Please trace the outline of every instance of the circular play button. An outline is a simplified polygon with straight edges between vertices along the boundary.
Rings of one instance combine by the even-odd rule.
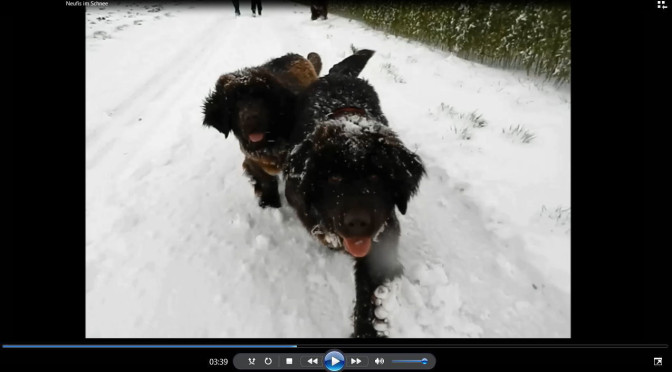
[[[330,351],[325,355],[323,362],[325,367],[330,371],[340,371],[345,364],[345,359],[341,352],[337,351]]]

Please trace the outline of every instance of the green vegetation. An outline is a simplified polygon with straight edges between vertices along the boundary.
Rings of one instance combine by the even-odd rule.
[[[506,130],[502,129],[502,133],[511,137],[518,140],[523,143],[530,143],[537,136],[526,129],[521,125],[516,126],[511,126]]]
[[[558,83],[569,82],[571,73],[571,36],[569,3],[538,2],[516,3],[494,3],[480,2],[446,3],[422,1],[403,2],[381,2],[345,0],[329,2],[329,12],[362,21],[374,28],[396,35],[416,40],[441,49],[450,51],[463,58],[498,67],[520,69]]]

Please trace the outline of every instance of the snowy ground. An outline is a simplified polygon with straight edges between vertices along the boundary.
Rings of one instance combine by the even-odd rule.
[[[201,104],[220,74],[261,63],[291,51],[304,55],[314,51],[322,56],[325,71],[351,53],[351,45],[377,51],[361,75],[377,89],[384,112],[402,140],[422,157],[428,172],[401,223],[400,254],[406,270],[398,295],[399,309],[392,316],[391,337],[570,337],[570,89],[559,89],[522,73],[485,67],[331,14],[329,20],[311,22],[308,7],[297,5],[265,5],[262,17],[253,18],[248,7],[241,5],[242,17],[235,18],[232,6],[124,4],[105,8],[91,7],[86,9],[86,337],[347,337],[352,330],[350,316],[354,302],[354,283],[350,256],[324,248],[308,235],[285,202],[280,210],[260,209],[241,167],[243,157],[235,140],[202,125]],[[536,136],[528,143],[524,131]]]

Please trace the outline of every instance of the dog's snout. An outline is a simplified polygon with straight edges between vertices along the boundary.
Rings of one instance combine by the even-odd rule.
[[[248,125],[250,125],[254,124],[254,125],[258,124],[260,120],[259,119],[260,117],[258,113],[254,112],[248,112],[250,111],[241,113],[241,117],[242,121]]]
[[[355,209],[345,213],[343,222],[344,226],[344,232],[349,236],[364,236],[368,234],[370,229],[371,221],[371,215],[364,210],[360,209]]]

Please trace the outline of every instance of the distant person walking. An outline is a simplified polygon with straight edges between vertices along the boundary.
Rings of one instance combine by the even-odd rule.
[[[327,18],[327,9],[328,1],[326,0],[315,0],[311,2],[311,20],[315,20],[320,17],[324,20],[328,19]]]
[[[258,15],[261,16],[262,9],[261,0],[252,0],[251,3],[251,7],[253,14],[253,16],[257,16],[256,15],[255,11],[258,10]]]
[[[239,4],[239,0],[232,0],[235,10],[235,14],[236,16],[240,16]]]

